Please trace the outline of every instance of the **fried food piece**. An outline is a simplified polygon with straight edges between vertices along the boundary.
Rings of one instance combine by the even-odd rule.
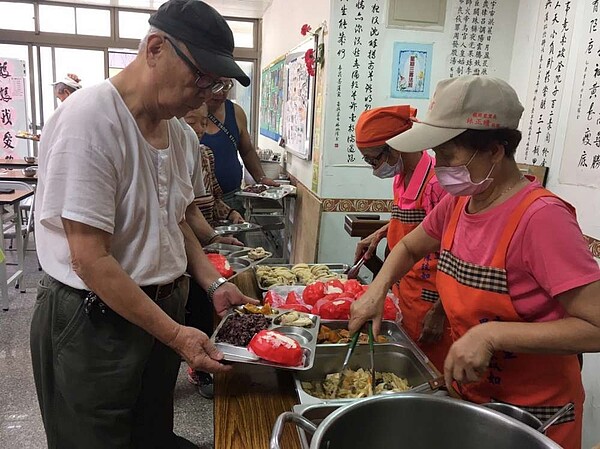
[[[319,332],[318,341],[319,344],[345,344],[351,342],[351,336],[347,329],[332,329],[322,324]],[[360,333],[358,343],[361,344],[368,344],[368,335],[365,333]],[[375,338],[375,343],[389,343],[389,338],[383,335],[380,335]]]

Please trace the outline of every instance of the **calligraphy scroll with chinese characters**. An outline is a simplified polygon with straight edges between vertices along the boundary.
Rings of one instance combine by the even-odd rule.
[[[458,0],[454,16],[454,22],[450,24],[452,36],[448,70],[450,77],[472,74],[489,75],[492,66],[493,54],[492,43],[495,37],[500,31],[497,26],[497,11],[500,7],[500,2],[496,0]]]
[[[24,62],[19,60],[0,57],[0,158],[10,158],[21,157],[27,155],[27,142],[21,139],[17,139],[17,132],[21,130],[27,130],[27,119],[25,103],[24,85]]]
[[[565,147],[559,177],[560,183],[600,187],[600,17],[599,4],[598,0],[584,0],[585,33],[578,52],[574,85],[575,89],[572,96],[568,127],[566,134]]]
[[[566,65],[572,38],[575,14],[574,2],[565,0],[543,0],[540,5],[536,38],[534,42],[535,47],[528,94],[523,119],[523,140],[517,152],[517,161],[534,165],[549,166],[554,146],[558,116],[560,110],[566,74]]]
[[[376,59],[379,51],[384,8],[380,0],[336,0],[332,20],[333,48],[330,68],[335,74],[334,97],[335,107],[333,144],[335,149],[335,163],[356,163],[360,161],[355,144],[354,125],[360,113],[372,107]]]

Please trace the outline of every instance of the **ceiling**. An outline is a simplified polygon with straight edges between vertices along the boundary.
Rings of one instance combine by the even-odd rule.
[[[262,18],[265,11],[270,5],[273,0],[203,0],[212,6],[225,16],[249,18]],[[84,4],[110,6],[145,9],[156,9],[166,0],[55,0],[63,3],[78,4]]]

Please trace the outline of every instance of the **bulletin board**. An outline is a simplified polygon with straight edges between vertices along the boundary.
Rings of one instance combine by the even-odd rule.
[[[283,136],[286,150],[291,152],[300,158],[307,160],[311,158],[312,144],[312,131],[314,119],[315,77],[308,74],[304,57],[307,50],[313,48],[316,52],[317,46],[316,37],[308,40],[288,53],[285,58],[285,67],[284,71],[285,77],[284,102],[283,129]]]
[[[263,69],[261,75],[260,128],[260,133],[265,136],[273,140],[278,142],[282,136],[283,128],[283,113],[285,78],[285,56],[282,56]]]

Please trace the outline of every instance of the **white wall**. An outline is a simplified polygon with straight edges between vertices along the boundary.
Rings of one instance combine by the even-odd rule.
[[[450,57],[455,13],[458,4],[458,0],[447,0],[446,25],[443,32],[407,30],[382,26],[376,64],[373,100],[373,107],[401,104],[409,104],[418,110],[417,117],[423,117],[428,109],[429,99],[403,99],[390,97],[394,42],[433,44],[433,59],[431,69],[430,96],[439,80],[449,77],[447,58]],[[392,180],[380,180],[372,176],[372,169],[364,164],[337,164],[334,153],[332,132],[325,136],[322,187],[321,196],[327,198],[392,198]],[[497,6],[496,24],[492,50],[495,60],[493,64],[495,69],[489,74],[505,79],[509,79],[511,63],[513,37],[518,0],[502,0],[502,7]],[[326,104],[326,118],[325,129],[334,130],[335,104],[333,99]],[[335,90],[335,70],[330,70],[328,82],[328,91],[331,99]],[[387,2],[381,2],[383,9],[383,23],[387,23]],[[330,40],[336,38],[335,33],[331,31]],[[342,0],[331,0],[334,6]],[[349,3],[349,10],[354,7]]]
[[[401,104],[409,104],[418,109],[417,117],[423,117],[428,109],[429,99],[399,99],[390,97],[394,42],[401,42],[433,44],[433,59],[431,69],[430,95],[438,81],[449,76],[448,59],[451,53],[455,14],[458,6],[458,0],[448,0],[444,31],[416,31],[382,26],[376,64],[373,98],[373,107]],[[325,136],[320,197],[326,198],[355,198],[392,199],[392,179],[380,180],[372,175],[372,169],[364,164],[340,164],[339,150],[334,148],[333,130],[335,123],[335,106],[334,95],[336,87],[336,72],[332,69],[327,80],[328,100],[325,107],[326,113],[324,129],[329,131]],[[492,53],[495,59],[490,74],[508,80],[510,75],[513,39],[519,1],[515,0],[503,0],[502,7],[497,7],[495,34],[492,43]],[[343,229],[344,213],[333,212],[322,214],[318,261],[328,261],[351,262],[358,239],[350,237]],[[331,24],[330,44],[337,37]],[[332,8],[339,8],[339,0],[332,0]],[[380,2],[385,5],[383,17],[387,18],[387,2]],[[352,3],[348,3],[349,10],[354,7]]]
[[[588,187],[560,184],[559,179],[559,172],[563,155],[571,149],[564,146],[569,117],[571,97],[570,92],[578,90],[574,85],[578,51],[581,45],[588,45],[583,40],[583,34],[589,24],[584,15],[583,2],[571,2],[577,9],[571,47],[566,67],[567,71],[564,94],[556,131],[555,145],[548,175],[547,188],[575,206],[577,210],[578,220],[583,232],[596,238],[600,238],[600,210],[597,206],[600,202],[600,190]],[[546,0],[521,0],[514,46],[513,67],[509,81],[517,91],[522,102],[527,98],[529,84],[531,64],[536,43],[534,42],[539,8],[543,6]],[[600,442],[600,370],[600,354],[585,354],[583,376],[586,392],[586,400],[584,414],[583,449],[588,449]],[[522,122],[521,129],[526,128]],[[525,122],[529,117],[523,117]]]
[[[285,54],[307,39],[299,33],[303,24],[308,23],[311,27],[316,28],[324,21],[328,21],[330,13],[330,0],[306,0],[300,1],[274,0],[263,16],[261,70],[273,61]],[[313,165],[311,160],[305,161],[288,152],[287,159],[287,168],[289,172],[310,189],[312,184],[312,175]],[[258,144],[259,148],[282,151],[276,142],[259,134]]]

